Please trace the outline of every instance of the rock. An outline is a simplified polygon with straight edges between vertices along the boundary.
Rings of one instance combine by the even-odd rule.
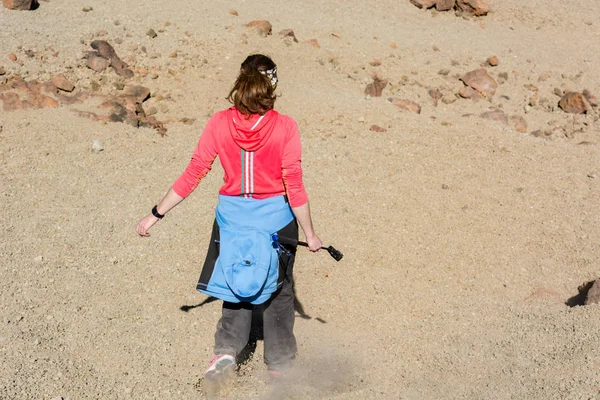
[[[87,13],[88,12],[92,11],[93,9],[93,7],[84,7],[83,6],[82,11]]]
[[[21,101],[18,94],[13,92],[9,92],[5,93],[0,93],[0,99],[3,104],[3,111],[10,111],[21,110],[27,108],[27,104],[25,102]]]
[[[230,12],[228,13],[234,16],[238,16],[239,15],[238,11],[234,9],[231,9],[227,12]]]
[[[499,60],[497,56],[490,56],[486,61],[488,65],[495,67],[496,66],[499,64]]]
[[[396,48],[398,47],[396,43],[391,43],[390,46],[390,48],[394,49],[398,49]]]
[[[376,58],[372,60],[369,64],[374,67],[381,66],[382,62],[378,59]]]
[[[287,37],[288,37],[292,38],[294,42],[298,43],[298,39],[297,39],[293,30],[291,29],[285,29],[281,31],[280,30],[279,35],[284,38]]]
[[[437,0],[435,6],[436,10],[439,11],[446,11],[450,10],[455,7],[456,1],[457,0]]]
[[[450,70],[448,69],[442,69],[438,71],[438,74],[443,76],[447,76],[450,72]]]
[[[600,304],[600,279],[599,279],[595,281],[594,282],[588,292],[585,300],[584,305],[599,304]]]
[[[501,110],[497,109],[497,110],[488,111],[481,114],[480,115],[481,118],[490,120],[503,123],[503,124],[508,125],[509,123],[508,118],[505,113]]]
[[[59,103],[53,98],[48,96],[37,93],[30,96],[29,102],[32,108],[36,109],[47,108],[55,108],[59,107]]]
[[[153,39],[154,38],[156,38],[158,36],[156,32],[151,28],[146,32],[146,35]]]
[[[456,97],[453,93],[448,93],[450,94],[444,94],[442,98],[442,102],[445,104],[451,104],[455,102],[457,98]]]
[[[389,80],[385,79],[381,80],[378,76],[374,76],[376,77],[373,77],[373,82],[367,85],[364,91],[364,93],[372,97],[381,97],[383,89],[387,86]]]
[[[510,122],[511,122],[514,129],[518,132],[523,133],[527,133],[527,130],[528,126],[526,121],[523,117],[519,116],[511,116],[510,118]]]
[[[102,151],[104,151],[104,146],[100,140],[96,139],[94,140],[93,141],[91,147],[91,151],[96,154]]]
[[[51,81],[54,86],[59,89],[68,92],[72,92],[76,86],[73,84],[68,80],[66,78],[63,74],[59,74],[59,75],[54,76]]]
[[[0,67],[0,76],[2,76],[6,74],[6,70],[2,67]]]
[[[507,81],[508,81],[508,74],[507,72],[503,72],[499,74],[498,75],[499,83],[501,84]]]
[[[589,104],[589,105],[593,107],[597,107],[598,105],[598,101],[596,97],[587,89],[584,89],[582,93],[582,94]],[[0,75],[2,75],[2,70],[0,67]]]
[[[531,135],[535,137],[539,137],[544,138],[550,137],[553,133],[553,131],[549,130],[536,130],[532,132],[531,131]]]
[[[552,75],[550,72],[546,72],[538,77],[538,82],[543,82],[549,79]]]
[[[387,129],[377,125],[372,125],[369,129],[370,131],[379,132],[387,132]]]
[[[101,72],[110,66],[110,61],[102,57],[96,52],[88,52],[86,57],[87,61],[87,66],[96,72]]]
[[[491,97],[495,92],[499,84],[489,75],[485,69],[481,68],[467,73],[462,77],[460,78],[466,85],[471,87],[486,97]]]
[[[461,11],[468,14],[472,14],[478,16],[482,16],[487,14],[490,10],[487,0],[457,0],[456,7]]]
[[[421,110],[421,106],[413,101],[394,98],[388,98],[388,102],[389,101],[394,105],[399,108],[402,109],[415,113],[420,114]]]
[[[16,62],[17,60],[17,56],[13,53],[9,53],[8,58],[11,61]]]
[[[442,97],[442,93],[436,88],[432,88],[428,90],[429,97],[430,96],[433,100],[434,104],[437,108],[438,102]]]
[[[245,23],[245,27],[252,28],[256,29],[256,30],[260,36],[265,37],[272,34],[272,26],[268,21],[264,20],[253,20],[246,24]]]
[[[568,92],[561,98],[558,105],[563,110],[568,113],[580,114],[585,113],[589,110],[589,105],[586,100],[584,96],[580,93],[576,92]]]
[[[177,52],[172,52],[174,53],[169,54],[169,58],[177,58],[178,54]]]
[[[2,0],[4,7],[5,7],[12,10],[31,10],[33,5],[35,4],[33,0]]]
[[[103,40],[96,40],[90,43],[91,47],[97,51],[99,55],[109,60],[110,60],[110,64],[113,68],[117,75],[127,78],[133,77],[133,71],[129,69],[127,64],[120,59],[112,46],[107,42]]]
[[[136,86],[128,86],[124,88],[123,95],[125,97],[132,97],[137,103],[141,103],[147,99],[150,95],[151,91],[147,88],[142,86],[134,85]]]
[[[315,39],[311,39],[304,42],[316,48],[320,48],[320,46],[317,40]]]
[[[334,37],[339,38],[337,39],[341,38],[341,34],[339,32],[335,31],[331,32],[331,35]]]
[[[412,4],[422,9],[428,9],[436,5],[437,0],[410,0]]]
[[[463,98],[470,99],[474,98],[478,99],[478,92],[472,88],[467,86],[465,86],[459,90],[459,96]]]
[[[152,106],[150,106],[146,112],[146,116],[151,116],[157,114],[158,111],[156,107]]]

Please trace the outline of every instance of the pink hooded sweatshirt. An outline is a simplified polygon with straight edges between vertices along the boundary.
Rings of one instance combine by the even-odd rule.
[[[218,155],[224,170],[224,184],[218,194],[260,199],[287,194],[291,207],[297,207],[306,203],[308,198],[303,185],[301,163],[301,148],[299,132],[294,120],[273,110],[269,111],[262,116],[255,114],[248,119],[234,107],[213,114],[208,122],[199,140],[197,147],[187,168],[174,184],[172,189],[180,196],[185,198],[195,189],[203,177],[210,171],[214,159]]]

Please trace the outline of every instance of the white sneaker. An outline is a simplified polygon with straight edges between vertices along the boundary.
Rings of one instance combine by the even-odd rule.
[[[233,356],[224,354],[217,354],[210,360],[209,366],[204,375],[206,379],[213,380],[219,380],[228,376],[232,373],[235,368],[236,364],[235,358]]]

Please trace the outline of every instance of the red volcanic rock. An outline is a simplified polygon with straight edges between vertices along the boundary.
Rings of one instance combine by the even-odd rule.
[[[293,30],[291,29],[285,29],[281,31],[280,30],[279,35],[282,37],[290,37],[292,38],[294,42],[298,43],[298,41]]]
[[[268,21],[264,20],[254,20],[244,25],[247,27],[256,29],[260,36],[265,37],[268,35],[271,35],[272,31],[272,26]]]
[[[439,101],[443,96],[443,94],[436,88],[431,88],[433,89],[429,89],[428,92],[429,96],[433,99],[434,105],[435,106],[437,106]]]
[[[523,117],[519,116],[511,116],[510,118],[510,122],[511,122],[514,129],[518,132],[523,133],[527,133],[528,125],[526,121]]]
[[[466,13],[471,14],[478,16],[486,15],[490,10],[487,0],[458,0],[456,5],[458,9]]]
[[[437,0],[410,0],[412,4],[413,4],[419,8],[422,8],[427,9],[432,7],[436,5]]]
[[[389,98],[388,101],[389,101],[394,105],[399,108],[402,109],[415,113],[420,114],[421,110],[421,106],[413,101],[394,98]]]
[[[375,76],[373,82],[367,85],[364,91],[364,93],[371,96],[372,97],[381,97],[383,89],[387,86],[388,82],[387,78],[383,80],[376,76]]]
[[[3,104],[3,111],[13,111],[22,109],[26,108],[26,104],[20,100],[19,94],[12,92],[5,93],[0,93],[0,99]]]
[[[377,125],[372,125],[369,129],[371,130],[369,131],[380,132],[387,132],[387,129]]]
[[[135,99],[135,102],[141,103],[147,99],[150,95],[150,89],[142,86],[127,86],[123,92],[123,96],[127,97],[131,97]]]
[[[110,61],[106,58],[102,57],[96,52],[89,52],[86,58],[88,67],[96,72],[101,72],[105,70],[110,65]]]
[[[499,60],[497,56],[491,56],[486,60],[488,65],[493,66],[497,66],[499,64]]]
[[[374,67],[381,66],[382,64],[382,62],[378,59],[376,58],[372,60],[369,64]]]
[[[133,71],[129,69],[127,64],[120,59],[112,46],[107,42],[103,40],[96,40],[90,43],[92,48],[96,50],[99,55],[106,59],[110,60],[110,64],[113,68],[117,75],[122,76],[126,78],[131,78],[133,75]]]
[[[463,77],[459,78],[468,86],[476,90],[480,93],[486,97],[492,96],[495,92],[499,84],[489,75],[485,69],[481,68],[467,73]]]
[[[31,96],[29,102],[33,108],[37,109],[44,108],[54,108],[59,107],[59,103],[53,98],[45,95],[39,94],[35,94]]]
[[[581,114],[587,112],[589,108],[589,105],[584,97],[581,93],[575,92],[568,92],[561,98],[558,105],[563,110],[568,113]]]
[[[480,116],[481,118],[490,120],[503,123],[503,124],[508,125],[508,118],[505,113],[501,110],[491,110],[493,111],[488,111],[481,114]]]
[[[446,11],[450,10],[455,7],[456,1],[457,0],[437,0],[435,6],[437,11]]]
[[[315,39],[311,39],[304,42],[316,48],[320,48],[320,46],[317,40]]]
[[[63,74],[59,74],[59,75],[54,76],[51,81],[54,86],[59,89],[67,92],[71,92],[74,90],[75,86],[70,81],[69,82]]]
[[[5,7],[12,10],[31,10],[34,3],[34,1],[32,0],[2,0],[4,7]]]
[[[460,89],[458,93],[460,97],[468,99],[473,99],[477,100],[481,98],[481,97],[477,91],[470,87],[466,86]]]

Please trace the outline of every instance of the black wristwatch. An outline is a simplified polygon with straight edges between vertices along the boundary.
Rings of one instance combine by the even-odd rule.
[[[158,213],[157,209],[157,205],[155,205],[152,209],[152,213],[156,218],[161,219],[164,217],[164,214],[162,214]]]

